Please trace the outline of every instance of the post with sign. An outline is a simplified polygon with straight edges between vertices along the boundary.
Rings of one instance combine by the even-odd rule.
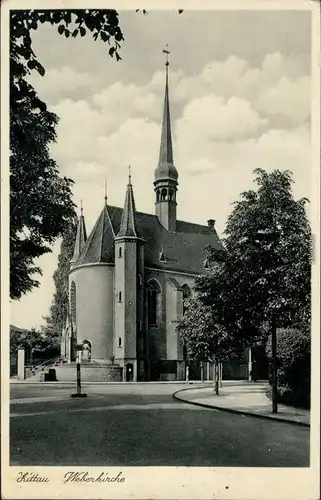
[[[77,356],[76,362],[77,376],[77,392],[72,394],[71,393],[71,397],[87,397],[87,394],[81,392],[81,367],[80,369],[81,361],[81,353],[83,349],[83,347],[81,344],[76,346]]]

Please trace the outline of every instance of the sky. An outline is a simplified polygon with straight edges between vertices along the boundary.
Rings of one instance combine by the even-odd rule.
[[[253,187],[253,170],[260,167],[268,171],[290,169],[293,173],[295,198],[310,197],[310,105],[311,13],[302,11],[210,11],[206,12],[148,11],[147,15],[126,11],[118,13],[125,39],[121,51],[122,60],[118,62],[107,54],[109,45],[88,36],[73,39],[61,37],[54,27],[43,25],[32,35],[34,52],[47,71],[44,77],[32,73],[30,79],[39,95],[58,116],[57,141],[51,148],[51,154],[58,164],[61,174],[74,179],[74,200],[78,207],[82,198],[87,231],[91,230],[103,207],[105,178],[107,179],[108,203],[123,207],[129,166],[130,164],[137,210],[154,213],[153,175],[158,159],[165,78],[163,49],[167,43],[171,53],[169,82],[173,139],[174,163],[179,173],[178,204],[178,219],[204,224],[210,218],[215,219],[218,233],[222,233],[233,202],[239,199],[240,193]],[[40,327],[53,299],[54,287],[52,276],[57,266],[60,242],[53,246],[53,252],[40,258],[37,263],[43,270],[40,287],[11,304],[10,323],[23,328]]]

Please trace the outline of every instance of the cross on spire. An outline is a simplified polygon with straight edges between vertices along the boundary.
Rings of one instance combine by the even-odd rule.
[[[104,197],[105,203],[107,206],[107,180],[105,177],[104,186]]]
[[[170,53],[170,51],[168,49],[168,44],[166,44],[166,48],[162,50],[164,51],[163,52],[165,55],[165,65],[166,67],[169,66],[169,57],[168,57]]]
[[[128,168],[128,184],[131,184],[131,165],[129,165]]]

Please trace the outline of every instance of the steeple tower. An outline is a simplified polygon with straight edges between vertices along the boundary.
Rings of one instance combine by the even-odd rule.
[[[129,172],[128,181],[125,200],[124,209],[122,215],[121,223],[117,237],[127,237],[125,236],[134,237],[138,237],[137,229],[136,228],[135,213],[136,211],[134,198],[133,187],[131,182],[131,178],[130,165],[129,168]]]
[[[75,242],[74,251],[70,264],[72,267],[78,259],[85,244],[87,239],[87,235],[86,231],[85,222],[83,214],[82,199],[81,202],[81,209],[80,218],[79,216]]]
[[[126,191],[125,202],[119,229],[114,241],[115,258],[114,279],[115,294],[114,315],[114,361],[124,367],[124,381],[128,375],[136,381],[139,376],[137,362],[139,355],[142,335],[143,309],[143,288],[138,285],[144,274],[144,241],[140,236],[137,228],[135,203],[130,170],[129,166],[129,176]]]
[[[173,158],[173,153],[171,127],[169,99],[168,78],[168,71],[169,63],[168,59],[169,51],[165,49],[162,51],[166,54],[165,69],[165,92],[161,138],[158,167],[155,170],[154,182],[156,197],[155,207],[157,216],[160,222],[168,231],[175,232],[176,228],[176,196],[178,181],[178,173],[174,165]]]

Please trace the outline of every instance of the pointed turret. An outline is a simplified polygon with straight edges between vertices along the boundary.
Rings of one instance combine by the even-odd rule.
[[[78,260],[77,264],[85,264],[105,262],[110,262],[113,258],[113,243],[115,235],[107,204],[107,197],[105,194],[105,201],[103,209],[93,229],[90,234],[81,254]]]
[[[161,140],[158,166],[155,170],[154,182],[156,197],[156,214],[160,222],[168,231],[175,232],[176,228],[176,195],[178,182],[178,173],[173,162],[173,154],[171,126],[169,98],[168,69],[169,65],[168,58],[169,51],[164,49],[166,55],[165,72],[165,91]]]
[[[135,214],[136,212],[134,197],[133,188],[131,181],[131,175],[129,170],[129,178],[127,186],[125,201],[124,208],[120,225],[119,231],[116,237],[127,237],[125,236],[134,237],[139,237],[136,226]]]
[[[86,228],[85,223],[85,219],[84,219],[82,203],[81,204],[81,213],[78,222],[76,237],[75,241],[74,252],[72,258],[70,262],[71,266],[77,261],[85,245],[87,238]]]
[[[115,251],[114,285],[116,300],[114,322],[115,327],[114,346],[114,361],[124,367],[124,377],[126,377],[127,370],[126,365],[130,367],[133,377],[133,381],[137,381],[137,363],[138,341],[141,342],[142,331],[140,325],[143,320],[144,302],[143,291],[143,287],[139,287],[139,277],[142,279],[144,271],[144,241],[140,236],[137,229],[135,204],[130,172],[126,192],[125,202],[119,229],[114,243]]]

